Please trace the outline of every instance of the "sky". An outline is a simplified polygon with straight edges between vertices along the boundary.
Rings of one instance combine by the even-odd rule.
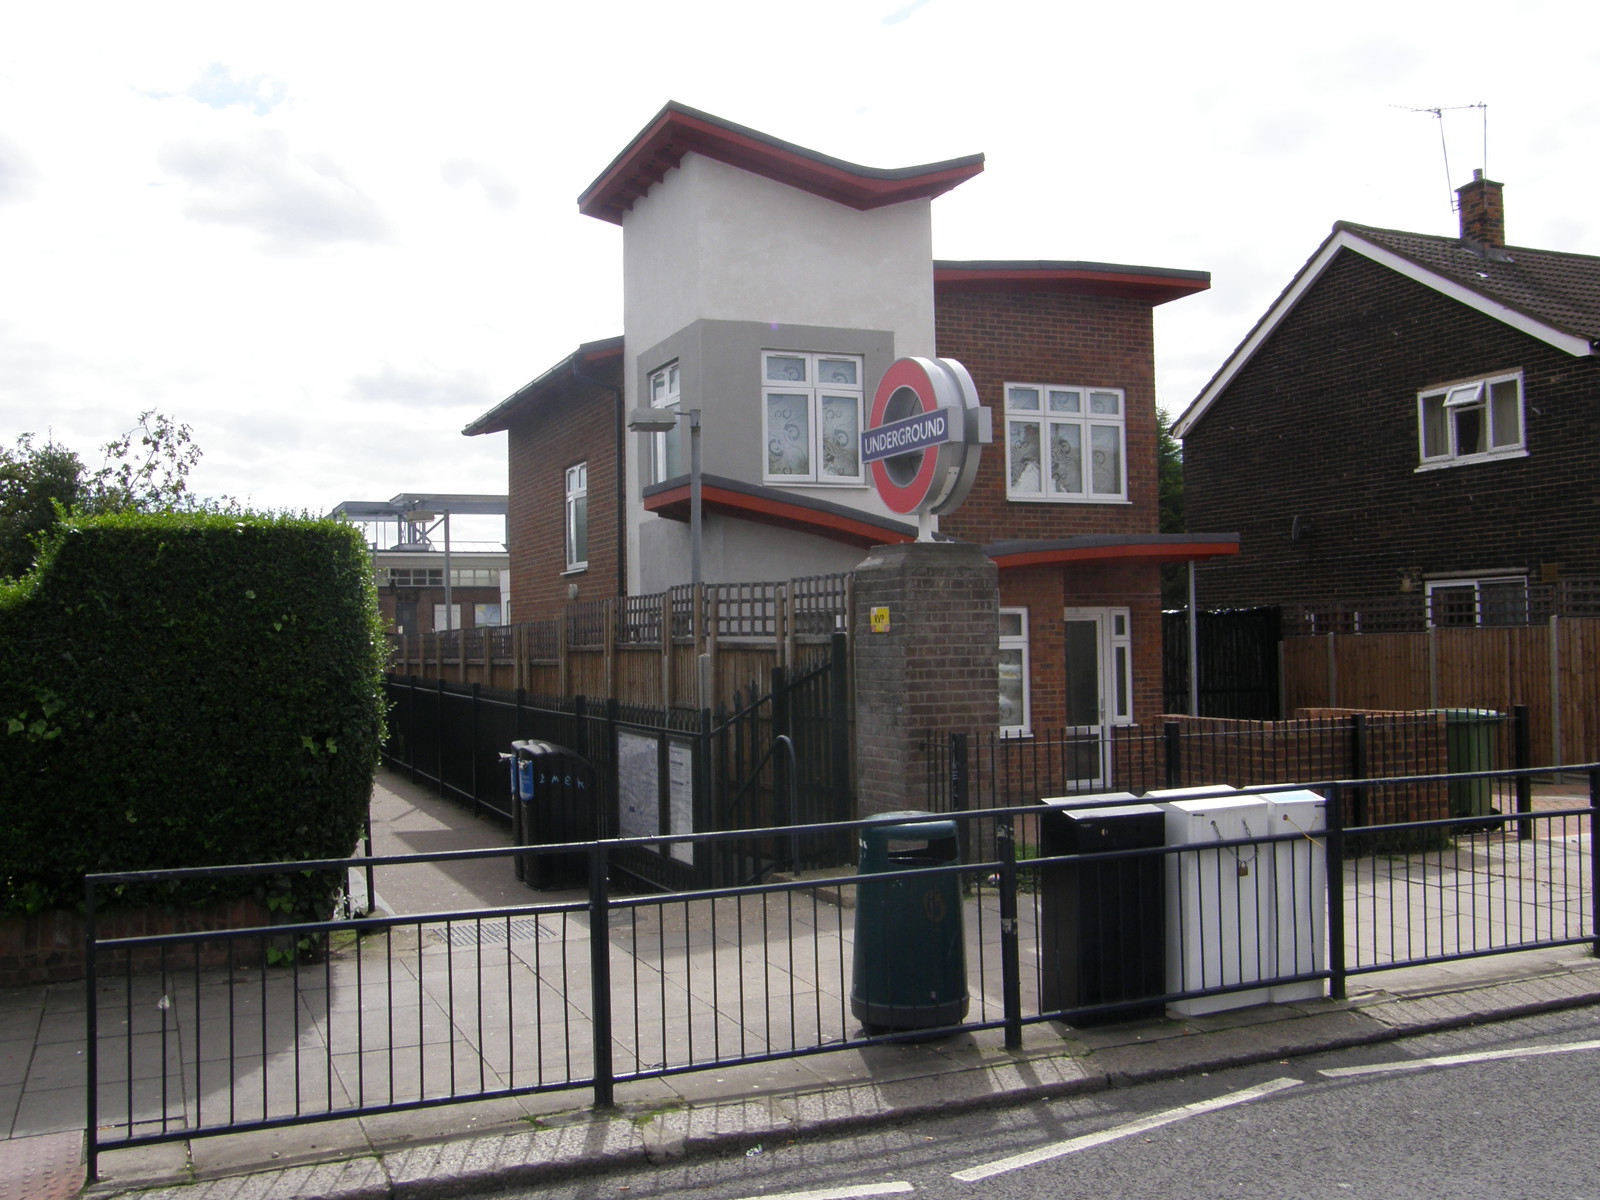
[[[1258,4],[1149,2],[1116,6],[988,0],[841,0],[579,4],[522,2],[114,3],[0,5],[0,446],[28,431],[75,448],[89,465],[148,408],[190,425],[204,456],[190,483],[197,493],[298,512],[410,492],[504,492],[505,434],[463,438],[460,429],[586,341],[621,334],[621,228],[577,214],[576,197],[669,99],[861,165],[892,168],[984,152],[985,173],[933,202],[935,258],[1088,260],[1211,272],[1211,290],[1156,309],[1157,404],[1180,413],[1338,220],[1453,236],[1452,191],[1480,168],[1504,184],[1508,243],[1600,255],[1600,6],[1581,2]]]

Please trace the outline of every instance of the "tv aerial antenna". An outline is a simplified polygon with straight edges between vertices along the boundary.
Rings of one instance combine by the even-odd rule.
[[[1431,115],[1438,121],[1443,159],[1450,205],[1452,213],[1456,210],[1457,200],[1451,178],[1448,159],[1448,149],[1444,133],[1443,113],[1450,111],[1480,110],[1482,122],[1482,170],[1487,176],[1487,102],[1480,102],[1472,104],[1452,106],[1416,107],[1400,105],[1392,105],[1406,111]]]

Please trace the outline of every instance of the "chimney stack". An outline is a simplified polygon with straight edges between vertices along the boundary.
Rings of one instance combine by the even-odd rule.
[[[1501,247],[1505,246],[1504,213],[1501,183],[1484,179],[1482,170],[1474,169],[1472,182],[1457,189],[1461,239],[1476,242],[1486,247]]]

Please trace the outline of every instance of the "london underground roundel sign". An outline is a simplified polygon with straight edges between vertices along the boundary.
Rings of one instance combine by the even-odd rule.
[[[982,446],[992,442],[991,412],[980,404],[970,373],[956,360],[909,357],[897,360],[887,369],[874,395],[867,429],[861,435],[862,460],[869,464],[877,492],[892,511],[937,514],[955,510],[965,499],[977,472]]]

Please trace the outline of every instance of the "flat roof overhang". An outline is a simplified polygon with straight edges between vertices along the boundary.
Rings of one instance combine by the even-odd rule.
[[[910,523],[882,518],[841,505],[721,477],[702,477],[702,512],[800,531],[865,548],[881,545],[915,542],[918,528]],[[1085,535],[1064,539],[1024,539],[999,541],[985,545],[984,551],[1001,569],[1050,564],[1125,562],[1163,563],[1195,561],[1238,554],[1238,534],[1159,534],[1155,535]],[[688,522],[690,507],[690,484],[685,476],[647,487],[642,498],[644,510],[668,519]]]
[[[985,546],[985,553],[1002,569],[1051,564],[1124,562],[1169,563],[1196,561],[1238,554],[1240,537],[1237,533],[1198,534],[1114,535],[1082,535],[1066,539],[1010,540],[991,543]]]
[[[331,517],[345,517],[353,521],[405,519],[417,513],[463,515],[506,515],[508,510],[508,496],[487,494],[442,494],[402,493],[387,501],[345,501],[334,507],[327,515]]]
[[[777,527],[797,530],[863,548],[916,541],[917,527],[912,524],[880,517],[847,506],[708,474],[702,477],[702,512],[708,514],[729,516]],[[645,488],[642,499],[645,510],[670,519],[688,522],[690,513],[690,485],[687,477],[680,477]]]
[[[968,261],[934,260],[935,294],[978,292],[1053,292],[1077,295],[1107,296],[1138,300],[1157,305],[1210,289],[1210,272],[1091,262],[1031,260],[986,260]]]

